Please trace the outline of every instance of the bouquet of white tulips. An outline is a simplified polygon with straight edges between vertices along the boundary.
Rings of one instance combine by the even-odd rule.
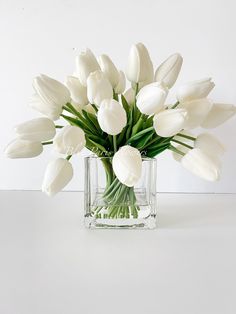
[[[142,156],[153,158],[167,149],[172,151],[174,158],[195,175],[212,182],[219,178],[220,164],[220,158],[224,150],[223,145],[212,135],[205,133],[196,136],[190,130],[200,127],[207,129],[214,128],[223,123],[236,113],[236,108],[229,104],[215,103],[207,98],[214,85],[210,78],[190,82],[181,86],[176,94],[177,101],[173,104],[165,104],[169,91],[175,83],[181,69],[183,58],[177,53],[172,55],[159,65],[155,72],[152,61],[146,48],[141,42],[131,47],[125,76],[124,72],[118,70],[110,58],[106,55],[102,55],[97,59],[89,49],[79,54],[76,59],[76,70],[73,76],[67,77],[64,84],[45,75],[40,75],[34,79],[33,86],[35,93],[30,103],[31,107],[41,113],[44,117],[37,118],[16,126],[16,139],[9,144],[5,151],[8,158],[23,158],[34,157],[42,153],[44,145],[52,144],[54,150],[65,156],[50,162],[47,167],[42,187],[43,191],[49,195],[53,195],[61,190],[71,179],[73,175],[73,169],[70,160],[73,155],[77,155],[85,147],[99,157],[112,157],[102,161],[106,172],[107,184],[104,196],[108,203],[117,204],[128,197],[135,207],[135,196],[133,188],[140,178],[142,171]],[[62,118],[69,124],[65,126],[54,122]],[[132,86],[126,90],[126,77]],[[138,208],[132,212],[136,215]]]

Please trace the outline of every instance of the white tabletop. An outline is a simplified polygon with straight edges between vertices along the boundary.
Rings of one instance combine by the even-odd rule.
[[[83,227],[83,194],[75,192],[64,192],[53,198],[49,198],[40,192],[7,192],[1,191],[0,199],[0,314],[110,314],[114,313],[175,314],[236,314],[236,195],[163,194],[159,195],[159,227],[154,230],[88,230]]]

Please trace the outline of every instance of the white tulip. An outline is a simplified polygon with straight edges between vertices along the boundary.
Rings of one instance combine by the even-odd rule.
[[[118,101],[111,99],[107,99],[103,100],[98,110],[97,116],[98,122],[102,130],[108,134],[112,135],[116,135],[120,133],[126,125],[127,123],[127,119],[126,112],[123,107],[122,107]]]
[[[104,55],[99,56],[98,61],[101,68],[101,69],[106,76],[107,78],[110,82],[113,88],[118,84],[119,80],[119,72],[116,67],[112,61],[109,57],[109,56],[102,54]]]
[[[30,158],[35,157],[41,154],[43,150],[43,145],[38,141],[31,141],[23,139],[16,139],[9,143],[4,152],[7,157],[12,159],[19,158]]]
[[[37,97],[33,99],[33,102],[31,103],[31,107],[46,115],[54,120],[58,119],[59,115],[62,111],[62,106],[66,104],[66,103],[70,101],[70,93],[66,86],[58,81],[51,78],[45,75],[40,75],[33,80],[33,86],[37,95]]]
[[[125,75],[123,71],[119,71],[119,79],[117,84],[114,89],[115,93],[120,94],[122,94],[124,92],[126,85],[126,80]]]
[[[193,148],[195,149],[190,150],[187,154],[182,157],[181,162],[184,168],[185,168],[191,172],[195,175],[209,181],[215,181],[219,179],[220,165],[216,158],[213,158],[198,148]]]
[[[127,145],[122,147],[115,153],[115,154],[112,161],[112,164],[114,172],[120,182],[125,185],[129,187],[133,186],[137,183],[141,176],[142,170],[142,159],[139,150],[133,147]]]
[[[18,125],[14,129],[17,136],[22,139],[33,141],[46,141],[51,139],[55,136],[56,132],[55,127],[53,121],[47,118],[37,118],[25,122]]]
[[[183,129],[186,121],[187,115],[187,114],[186,110],[182,109],[169,109],[161,112],[155,115],[153,121],[154,128],[157,134],[162,137],[169,137],[173,136]]]
[[[207,97],[210,92],[214,87],[215,85],[211,80],[211,78],[208,78],[199,80],[189,82],[179,87],[179,89],[177,93],[177,98],[179,102],[184,102]]]
[[[98,106],[100,106],[100,104],[104,99],[108,99],[113,98],[113,91],[112,87],[110,83],[103,72],[99,70],[94,72],[89,75],[87,82],[87,94],[89,102]]]
[[[197,148],[199,148],[209,154],[213,156],[218,156],[222,155],[225,151],[225,148],[221,142],[214,136],[208,133],[203,133],[199,135],[198,136],[194,142],[194,146]]]
[[[145,86],[141,89],[137,95],[137,103],[136,103],[138,108],[143,114],[150,115],[157,113],[163,109],[166,98],[168,94],[168,90],[165,86],[160,83],[156,82],[150,84]]]
[[[230,104],[228,104],[216,103],[215,105],[214,103],[211,109],[208,113],[204,120],[201,124],[202,127],[207,129],[212,128],[214,128],[222,124],[232,117],[236,114],[236,107]]]
[[[167,58],[157,69],[155,73],[155,81],[161,82],[165,84],[168,88],[170,88],[174,85],[176,81],[182,66],[183,60],[182,56],[180,54],[176,53]]]
[[[91,73],[95,71],[100,70],[100,67],[96,59],[96,58],[90,49],[85,49],[87,50],[82,52],[77,56],[76,61],[76,77],[77,75],[79,79],[82,84],[82,85],[87,86],[87,80],[90,74]]]
[[[81,151],[85,146],[86,144],[85,135],[83,130],[76,126],[66,125],[68,126],[63,127],[56,136],[53,141],[53,146],[56,151],[62,154],[72,155],[77,153]]]
[[[71,76],[68,76],[65,83],[68,88],[69,89],[72,101],[73,104],[77,104],[83,107],[84,106],[88,104],[87,92],[87,88],[81,84],[79,79],[75,77]]]
[[[42,187],[42,191],[46,193],[47,195],[52,196],[54,195],[63,189],[72,178],[73,176],[73,169],[71,163],[67,160],[62,158],[58,158],[58,159],[51,161],[47,166],[44,177]]]
[[[128,65],[126,71],[126,75],[129,81],[136,83],[143,82],[149,82],[153,80],[154,73],[152,61],[151,61],[147,48],[141,43],[139,43],[132,46],[130,52],[128,61]]]
[[[186,120],[185,129],[192,129],[197,127],[200,126],[211,109],[212,107],[212,102],[206,98],[202,98],[204,99],[198,99],[182,103],[178,106],[178,108],[182,108],[186,110],[188,114],[188,119]]]
[[[135,90],[133,88],[129,88],[129,89],[125,91],[123,95],[125,98],[128,104],[130,104],[130,105],[134,103],[135,99]]]
[[[36,94],[32,96],[30,100],[29,105],[32,109],[36,110],[42,114],[55,121],[59,119],[63,109],[62,108],[61,106],[52,106],[47,104],[43,102],[39,96],[39,95]]]

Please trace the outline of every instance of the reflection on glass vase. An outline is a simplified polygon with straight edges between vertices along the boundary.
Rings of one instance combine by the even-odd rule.
[[[112,169],[112,158],[108,157],[98,157],[94,155],[85,158],[85,225],[89,228],[131,228],[152,229],[156,227],[156,159],[152,158],[142,158],[142,176],[137,184],[133,187],[128,187],[122,184],[116,177]]]

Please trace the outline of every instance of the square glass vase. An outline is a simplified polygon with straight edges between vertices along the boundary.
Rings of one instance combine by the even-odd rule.
[[[94,155],[85,158],[85,171],[84,218],[85,226],[92,229],[101,228],[117,228],[140,229],[154,229],[156,225],[157,204],[156,203],[156,159],[152,158],[142,158],[142,176],[134,187],[128,187],[120,182],[115,175],[112,169],[112,157],[98,157]]]

